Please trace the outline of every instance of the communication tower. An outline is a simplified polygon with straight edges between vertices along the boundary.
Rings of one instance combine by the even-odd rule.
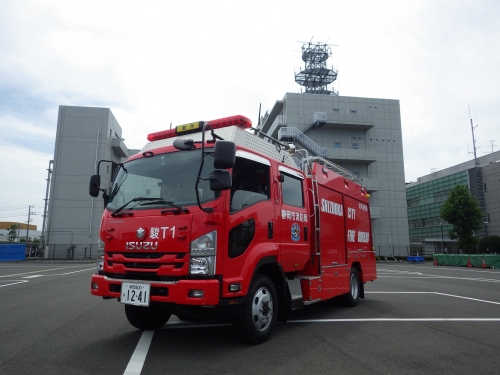
[[[333,89],[329,91],[327,86],[336,80],[338,72],[333,69],[333,65],[331,69],[327,68],[326,63],[327,59],[331,56],[331,49],[329,44],[317,42],[316,43],[312,42],[302,42],[302,59],[305,63],[305,68],[295,75],[295,81],[300,85],[305,87],[305,92],[313,94],[338,95]]]

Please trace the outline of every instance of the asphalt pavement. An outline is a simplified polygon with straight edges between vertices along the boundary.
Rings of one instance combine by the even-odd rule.
[[[431,264],[377,263],[378,280],[365,285],[366,297],[356,308],[346,308],[336,301],[318,303],[292,312],[288,324],[278,324],[271,340],[261,345],[253,346],[242,343],[227,323],[219,322],[185,323],[174,317],[161,329],[154,331],[140,331],[133,328],[125,318],[123,305],[114,300],[104,300],[90,295],[90,278],[95,269],[94,263],[63,262],[18,262],[0,264],[0,374],[302,374],[499,374],[500,361],[500,270],[440,267]]]

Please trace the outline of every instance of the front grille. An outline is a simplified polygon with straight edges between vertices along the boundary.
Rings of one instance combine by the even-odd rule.
[[[140,269],[148,268],[153,269],[157,269],[162,265],[159,263],[123,263],[123,265],[127,268],[142,268]]]
[[[153,281],[162,281],[167,273],[172,272],[172,276],[179,276],[179,272],[187,274],[187,263],[189,259],[189,254],[174,252],[170,253],[160,252],[106,252],[106,274],[110,276],[115,275],[119,278],[144,280]],[[157,273],[159,273],[164,276],[158,276]],[[185,272],[181,270],[185,267]]]
[[[158,259],[162,257],[164,253],[112,253],[111,252],[110,257],[120,254],[130,259]]]
[[[160,281],[171,282],[176,282],[180,280],[180,277],[166,276],[159,276],[154,273],[136,272],[128,272],[125,274],[121,274],[105,272],[104,275],[110,278],[115,279],[133,280],[150,281],[157,281],[162,282]]]

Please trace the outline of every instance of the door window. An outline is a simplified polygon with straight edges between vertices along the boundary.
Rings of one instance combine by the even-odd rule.
[[[282,189],[283,203],[289,205],[299,207],[304,207],[303,193],[303,189],[302,180],[298,178],[289,175],[285,173],[280,174],[285,177],[282,183]]]
[[[232,175],[231,202],[230,209],[231,213],[235,212],[262,201],[269,200],[270,192],[270,167],[254,160],[236,156],[236,160]]]

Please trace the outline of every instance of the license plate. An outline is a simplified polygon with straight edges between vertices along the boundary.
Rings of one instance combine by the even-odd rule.
[[[121,290],[121,297],[120,302],[124,304],[138,305],[141,306],[149,306],[150,298],[150,284],[124,283],[122,283]]]

